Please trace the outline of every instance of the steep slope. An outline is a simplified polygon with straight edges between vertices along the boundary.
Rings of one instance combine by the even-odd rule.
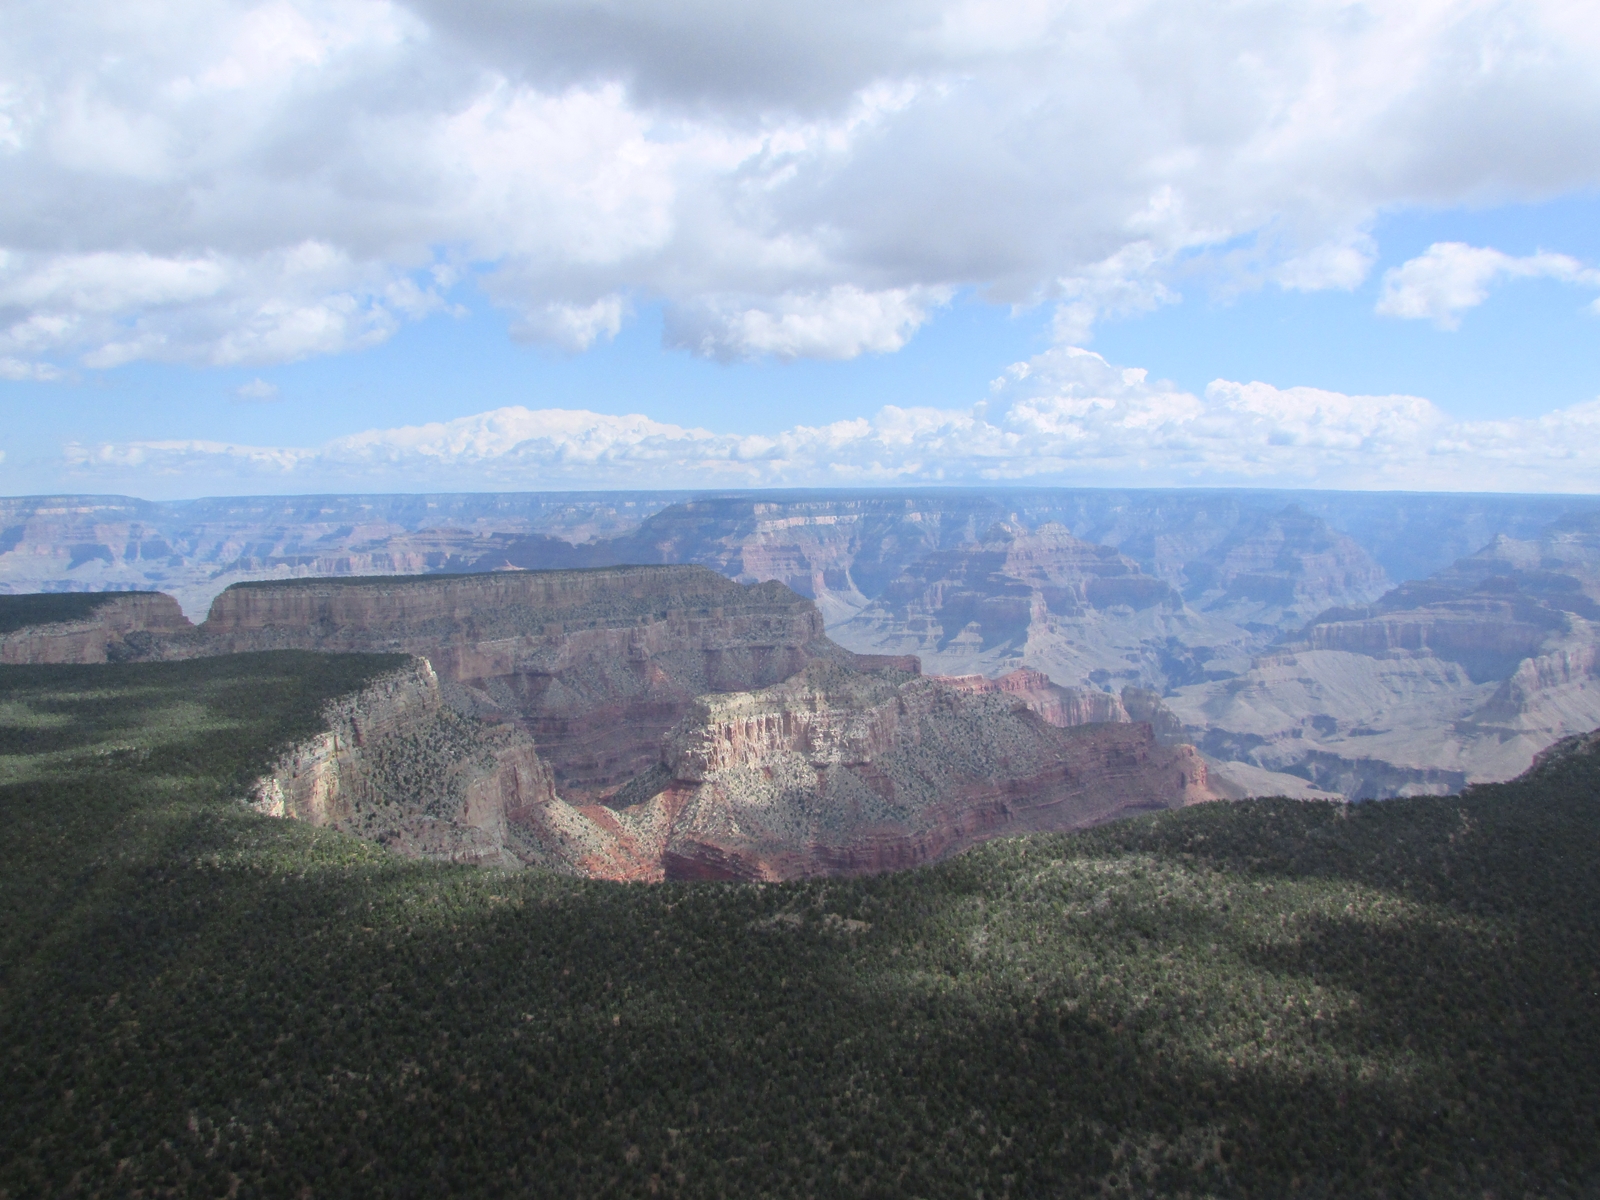
[[[1389,589],[1389,580],[1382,568],[1352,539],[1331,529],[1327,522],[1292,505],[1278,512],[1242,521],[1203,556],[1184,563],[1180,587],[1187,602],[1200,611],[1214,614],[1249,628],[1279,628],[1299,626],[1330,607],[1369,604]]]
[[[1005,692],[960,690],[936,680],[894,672],[863,673],[818,660],[788,681],[756,692],[704,697],[664,741],[660,765],[616,796],[612,811],[591,814],[610,825],[636,863],[636,878],[778,879],[901,868],[941,858],[973,843],[1009,834],[1078,828],[1124,815],[1217,798],[1206,784],[1206,768],[1191,747],[1159,747],[1148,725],[1120,722],[1060,729]]]
[[[491,725],[454,712],[442,703],[438,678],[426,659],[412,658],[407,665],[323,706],[321,731],[282,750],[265,773],[253,781],[244,800],[258,812],[355,834],[411,858],[505,867],[532,864],[573,874],[578,861],[599,851],[609,840],[556,796],[552,772],[526,734],[510,725]]]
[[[1151,575],[1187,592],[1244,566],[1246,543],[1279,537],[1269,527],[1291,505],[1350,539],[1392,579],[1422,578],[1501,534],[1526,539],[1560,516],[1600,510],[1594,497],[1429,495],[1236,490],[1000,489],[938,489],[768,492],[707,496],[662,492],[449,494],[214,498],[159,503],[114,496],[0,497],[0,592],[159,588],[175,596],[192,617],[200,617],[215,594],[240,579],[588,566],[628,563],[700,563],[745,583],[776,579],[817,601],[830,625],[848,618],[921,556],[976,540],[998,520],[1033,528],[1059,522],[1081,539],[1114,547]],[[1367,571],[1342,551],[1332,559],[1302,553],[1294,588],[1307,596],[1321,589],[1332,603],[1364,603],[1358,596],[1334,597]],[[1246,581],[1243,600],[1266,587]]]
[[[1171,586],[1142,572],[1136,563],[1106,546],[1083,542],[1059,525],[1047,524],[1031,532],[1011,523],[990,528],[981,541],[932,554],[903,571],[869,607],[830,633],[843,645],[860,652],[918,654],[931,673],[996,675],[1028,665],[1060,682],[1164,687],[1175,678],[1199,677],[1211,658],[1237,658],[1252,643],[1252,635],[1229,622],[1192,611]]]
[[[201,631],[208,654],[279,648],[357,651],[401,651],[427,657],[441,676],[448,701],[461,712],[518,724],[535,737],[566,798],[600,798],[656,761],[661,736],[701,693],[762,687],[790,676],[813,656],[842,654],[824,638],[821,618],[811,604],[777,583],[743,587],[709,570],[691,565],[584,570],[239,584],[219,595]]]
[[[1600,522],[1591,517],[1558,522],[1534,540],[1500,539],[1424,581],[1402,585],[1367,608],[1329,610],[1286,643],[1262,655],[1236,679],[1181,688],[1168,701],[1206,752],[1273,770],[1289,771],[1351,796],[1450,791],[1469,783],[1510,778],[1527,767],[1538,751],[1562,736],[1600,724],[1600,625],[1591,619],[1600,595]]]
[[[0,664],[94,663],[141,656],[160,642],[192,632],[193,627],[172,597],[154,592],[108,592],[88,594],[0,596]]]

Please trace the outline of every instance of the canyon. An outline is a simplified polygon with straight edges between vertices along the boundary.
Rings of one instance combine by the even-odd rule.
[[[1331,609],[1251,660],[1247,669],[1229,678],[1178,687],[1164,701],[1209,754],[1300,777],[1353,797],[1449,792],[1472,783],[1512,778],[1528,768],[1539,751],[1561,738],[1600,726],[1600,519],[1584,514],[1553,523],[1531,539],[1501,537],[1426,579],[1393,589],[1370,606]]]
[[[258,812],[353,832],[408,856],[496,867],[531,866],[612,879],[775,879],[875,871],[931,862],[991,836],[1065,829],[1217,797],[1193,748],[1165,744],[1103,691],[1060,687],[1035,670],[998,679],[924,677],[915,656],[855,654],[828,639],[817,606],[779,582],[740,585],[703,566],[666,565],[399,577],[313,579],[235,584],[215,598],[206,622],[191,626],[167,597],[110,593],[93,611],[114,615],[130,604],[163,603],[171,627],[130,645],[105,632],[98,658],[171,659],[281,651],[406,653],[409,665],[326,707],[320,733],[284,749],[244,798]],[[38,660],[59,641],[47,627],[27,626]]]
[[[1001,678],[1024,668],[1110,707],[1134,691],[1165,743],[1194,742],[1210,760],[1213,785],[1226,794],[1385,797],[1516,775],[1540,747],[1592,720],[1593,615],[1584,572],[1540,565],[1571,554],[1600,509],[1596,497],[1018,488],[736,493],[614,493],[226,498],[159,504],[111,496],[0,499],[0,589],[35,591],[168,590],[193,619],[224,602],[191,636],[202,644],[405,649],[430,655],[451,704],[488,722],[522,721],[576,803],[599,802],[655,759],[656,742],[718,673],[714,664],[674,665],[645,642],[681,636],[686,618],[643,622],[630,651],[676,680],[660,703],[613,680],[595,689],[581,670],[521,670],[506,663],[550,651],[531,630],[458,633],[433,645],[428,629],[356,636],[359,614],[326,597],[319,616],[295,636],[253,628],[234,584],[420,574],[498,579],[522,572],[612,570],[634,565],[698,566],[737,584],[779,584],[812,607],[818,638],[791,640],[768,675],[727,673],[728,688],[769,687],[819,653],[917,657],[929,675]],[[98,654],[97,634],[83,630],[57,638],[57,655]],[[108,655],[138,655],[147,632],[134,628],[104,638]],[[171,653],[188,653],[168,611],[158,635]],[[614,649],[633,617],[588,634]],[[30,654],[15,638],[0,642],[0,657]]]

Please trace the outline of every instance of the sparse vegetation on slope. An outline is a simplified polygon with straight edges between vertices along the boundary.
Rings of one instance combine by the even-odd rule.
[[[252,814],[231,799],[276,746],[311,731],[322,701],[396,666],[396,658],[275,653],[160,664],[0,670],[0,1195],[35,1195],[1330,1196],[1589,1196],[1600,1188],[1600,772],[1594,755],[1557,756],[1537,780],[1354,808],[1267,801],[1202,806],[1080,833],[992,843],[932,869],[806,884],[632,886],[402,861],[357,838]]]
[[[121,597],[117,592],[99,592],[95,593],[42,593],[15,595],[0,595],[0,634],[9,633],[26,627],[82,620],[90,616],[95,610]]]

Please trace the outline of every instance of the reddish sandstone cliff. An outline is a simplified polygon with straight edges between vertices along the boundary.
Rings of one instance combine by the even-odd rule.
[[[209,652],[286,648],[411,652],[428,657],[444,682],[452,705],[461,711],[515,723],[533,735],[568,799],[601,799],[657,760],[661,735],[681,718],[697,694],[763,687],[789,677],[814,656],[844,654],[826,641],[816,608],[779,583],[743,587],[703,567],[667,566],[236,585],[218,596],[202,631]]]
[[[888,673],[866,675],[820,660],[783,684],[743,695],[705,696],[663,742],[661,764],[616,797],[629,802],[611,815],[631,877],[777,879],[900,868],[928,862],[994,836],[1077,828],[1137,812],[1214,799],[1203,763],[1191,747],[1159,747],[1147,724],[1106,724],[1064,730],[1045,721],[1012,695],[959,690],[939,681]]]

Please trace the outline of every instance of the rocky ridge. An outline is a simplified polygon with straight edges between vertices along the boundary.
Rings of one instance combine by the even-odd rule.
[[[833,638],[854,651],[918,654],[931,673],[997,675],[1028,665],[1063,681],[1165,688],[1174,676],[1185,679],[1211,658],[1239,657],[1255,636],[1227,621],[1193,611],[1170,584],[1144,573],[1136,563],[1107,546],[1084,542],[1061,525],[1047,524],[1031,531],[1008,522],[987,529],[983,539],[927,556],[898,575],[876,599],[852,619],[830,630]]]
[[[1161,747],[1148,724],[1131,724],[1112,698],[1057,688],[1035,671],[999,681],[923,679],[914,660],[855,656],[826,641],[815,608],[777,583],[741,587],[701,568],[669,567],[421,579],[240,586],[219,597],[205,626],[179,649],[185,654],[271,649],[430,650],[430,656],[327,710],[327,731],[287,751],[250,793],[257,810],[335,826],[415,856],[500,865],[530,863],[607,878],[778,878],[884,869],[926,862],[997,834],[1076,827],[1135,811],[1212,798],[1204,764],[1189,747]],[[562,721],[585,724],[592,741],[576,748],[554,716],[559,703]],[[608,755],[594,755],[592,738],[610,738]],[[1062,729],[1081,717],[1121,720]]]
[[[614,831],[620,848],[637,863],[635,878],[777,879],[902,868],[940,858],[981,840],[1009,834],[1077,828],[1128,814],[1213,799],[1204,764],[1190,747],[1159,747],[1147,724],[1110,723],[1064,729],[1043,719],[1010,693],[960,690],[935,679],[894,672],[865,673],[817,660],[791,679],[760,691],[707,697],[663,740],[661,762],[594,816]]]
[[[492,726],[463,717],[443,704],[438,678],[426,659],[413,658],[407,666],[325,706],[322,732],[286,748],[248,791],[245,802],[260,813],[339,829],[372,840],[407,857],[501,867],[531,864],[571,872],[577,859],[593,853],[604,843],[587,821],[556,796],[552,771],[539,756],[531,738],[511,725]]]
[[[1600,596],[1600,519],[1563,520],[1532,540],[1500,538],[1428,579],[1395,588],[1369,607],[1330,609],[1293,636],[1259,656],[1235,678],[1179,688],[1167,701],[1206,753],[1300,776],[1353,797],[1456,791],[1465,784],[1511,778],[1526,768],[1541,749],[1564,736],[1600,725],[1600,625],[1590,617]]]
[[[0,632],[0,664],[48,664],[97,663],[146,656],[157,646],[193,631],[193,627],[173,598],[160,593],[131,592],[67,597],[0,597],[0,618],[9,627]]]
[[[661,737],[702,693],[760,687],[789,677],[812,657],[844,654],[827,640],[816,608],[778,583],[742,587],[702,567],[646,566],[586,570],[240,584],[220,594],[200,631],[207,653],[281,648],[335,651],[401,651],[427,657],[438,672],[453,707],[491,722],[515,722],[535,738],[568,799],[599,800],[655,761]]]

